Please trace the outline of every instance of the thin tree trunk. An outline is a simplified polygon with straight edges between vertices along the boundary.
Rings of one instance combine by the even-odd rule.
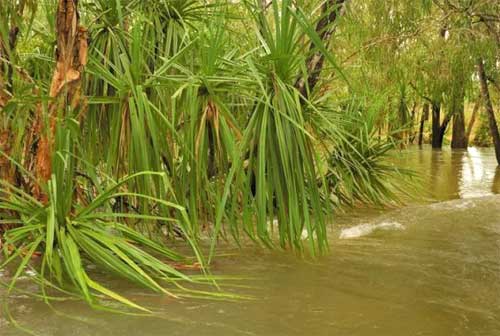
[[[408,136],[408,128],[407,130],[408,122],[408,110],[404,95],[401,95],[399,103],[398,114],[398,123],[394,123],[389,125],[388,134],[391,134],[393,138],[398,140],[398,142],[403,148],[407,144]]]
[[[420,124],[418,141],[418,145],[421,146],[423,145],[423,138],[425,122],[428,120],[429,116],[429,104],[425,103],[423,108],[422,113]]]
[[[412,144],[414,143],[415,138],[415,134],[414,130],[415,124],[416,115],[417,103],[414,103],[411,111],[410,118],[410,126],[409,143]]]
[[[448,126],[451,121],[453,117],[453,113],[451,110],[445,117],[440,127],[439,142],[440,140],[440,148],[441,148],[444,141],[444,137],[446,133]]]
[[[442,147],[444,136],[449,122],[451,117],[448,113],[442,124],[440,120],[441,116],[441,101],[433,101],[432,104],[432,149],[441,149]],[[440,29],[439,35],[442,39],[444,44],[445,40],[448,29],[446,22]]]
[[[326,0],[322,6],[321,17],[316,26],[316,31],[327,50],[330,43],[331,38],[336,29],[335,22],[342,13],[347,0]],[[303,97],[308,98],[309,94],[314,88],[318,82],[325,58],[324,54],[316,50],[315,44],[312,41],[309,48],[311,54],[306,61],[307,69],[307,74],[297,79],[295,86],[299,91]]]
[[[500,135],[497,124],[492,103],[490,95],[489,90],[483,59],[479,59],[478,64],[478,70],[481,87],[481,92],[483,100],[488,117],[491,135],[492,136],[495,149],[495,152],[498,164],[500,165]]]
[[[83,69],[87,61],[87,32],[83,27],[79,25],[78,0],[59,0],[56,21],[57,39],[56,62],[56,67],[52,79],[49,95],[52,100],[49,106],[49,128],[43,126],[43,117],[39,114],[37,122],[37,127],[41,134],[41,138],[39,142],[36,155],[35,172],[38,181],[34,191],[35,196],[43,200],[47,200],[41,191],[40,184],[44,184],[50,179],[52,172],[52,159],[57,115],[69,108],[75,109],[79,106],[81,97],[81,80]]]

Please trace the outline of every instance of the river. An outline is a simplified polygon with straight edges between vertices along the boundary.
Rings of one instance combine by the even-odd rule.
[[[234,302],[202,300],[172,300],[120,282],[118,287],[130,297],[158,312],[158,318],[124,316],[95,311],[78,302],[68,301],[55,304],[56,312],[40,302],[21,296],[10,298],[10,306],[16,319],[41,335],[59,336],[82,335],[102,336],[169,335],[298,335],[367,336],[407,336],[412,335],[447,336],[500,335],[500,195],[500,175],[492,150],[471,148],[467,151],[433,151],[428,148],[421,150],[414,148],[400,154],[397,162],[422,173],[424,189],[429,200],[416,202],[393,210],[354,210],[337,217],[331,235],[331,254],[316,261],[303,260],[281,252],[251,248],[226,250],[232,255],[216,259],[213,273],[242,277],[246,279],[235,283],[242,286],[228,290],[253,296],[253,300],[241,300]],[[0,316],[0,336],[23,335],[21,331],[13,327],[5,316]]]

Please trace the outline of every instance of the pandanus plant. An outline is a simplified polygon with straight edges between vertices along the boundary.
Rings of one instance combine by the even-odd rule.
[[[184,208],[172,202],[132,191],[128,188],[130,184],[146,177],[166,190],[171,190],[170,183],[165,173],[141,172],[124,177],[118,181],[108,178],[103,179],[95,167],[87,167],[86,174],[79,173],[76,169],[89,164],[77,158],[82,152],[80,125],[83,121],[85,109],[81,85],[84,68],[87,62],[87,32],[79,23],[77,1],[61,0],[58,5],[57,16],[57,51],[56,65],[49,93],[50,99],[48,104],[40,104],[39,114],[35,116],[35,129],[39,131],[33,173],[11,158],[11,161],[22,174],[31,180],[32,189],[26,190],[4,179],[0,181],[0,206],[3,223],[20,225],[4,234],[3,245],[4,258],[0,269],[19,261],[8,286],[8,292],[14,291],[19,277],[28,269],[32,269],[35,275],[34,280],[40,285],[42,298],[48,303],[54,298],[54,291],[81,297],[93,306],[101,306],[99,295],[115,300],[126,306],[141,310],[147,310],[95,281],[87,271],[85,265],[92,262],[121,276],[153,290],[175,296],[173,292],[166,290],[164,282],[194,281],[167,263],[186,261],[181,255],[149,239],[124,223],[123,219],[137,219],[145,222],[152,221],[174,222],[191,244],[201,268],[204,264],[191,232],[192,228]],[[140,199],[147,203],[154,203],[170,210],[174,217],[112,211],[111,204],[118,198]],[[40,263],[38,267],[30,261],[34,255],[40,255]],[[82,175],[87,181],[81,182]]]
[[[267,2],[247,1],[237,5],[221,1],[93,1],[59,0],[57,8],[44,3],[28,36],[43,47],[37,56],[26,56],[25,69],[18,68],[15,94],[26,93],[26,100],[1,96],[2,124],[20,129],[13,144],[0,133],[0,154],[13,170],[17,179],[4,178],[0,170],[0,222],[18,225],[3,236],[4,266],[15,267],[8,292],[16,290],[19,277],[28,269],[33,269],[43,299],[49,303],[62,293],[82,298],[93,306],[101,307],[105,296],[140,311],[146,309],[99,283],[85,266],[91,263],[154,291],[177,296],[191,294],[216,295],[189,290],[182,283],[212,282],[206,267],[214,255],[219,238],[232,238],[240,245],[247,238],[264,245],[317,255],[327,250],[327,215],[332,213],[331,193],[346,202],[376,198],[378,189],[391,198],[390,185],[378,183],[393,172],[378,164],[391,147],[373,142],[373,129],[358,114],[343,115],[334,109],[320,76],[323,64],[330,64],[338,75],[344,79],[328,44],[345,0],[325,0],[312,15],[306,15],[297,2],[289,0]],[[167,238],[181,237],[194,259],[188,259],[164,245]],[[175,264],[197,262],[203,277],[188,276],[176,269]],[[211,239],[210,258],[206,263],[197,244],[205,235]],[[58,42],[55,62],[50,58],[54,36]],[[32,254],[39,255],[40,264],[31,262]],[[41,62],[54,68],[52,75],[47,66],[32,66]],[[371,179],[372,170],[377,169],[382,173]]]

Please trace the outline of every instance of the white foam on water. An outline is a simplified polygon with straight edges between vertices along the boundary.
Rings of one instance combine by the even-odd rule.
[[[432,209],[439,210],[457,210],[468,209],[476,207],[475,201],[471,200],[452,200],[454,201],[450,201],[435,203],[428,206]]]
[[[351,239],[366,236],[378,230],[405,230],[405,226],[399,223],[391,221],[392,222],[384,222],[377,224],[363,224],[342,230],[339,237],[341,239]]]

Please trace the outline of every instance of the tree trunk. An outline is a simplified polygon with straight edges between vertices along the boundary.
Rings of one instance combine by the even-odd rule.
[[[389,127],[388,134],[392,134],[392,137],[397,140],[397,141],[403,148],[407,144],[408,136],[408,110],[404,96],[403,94],[400,98],[398,112],[398,120],[388,125]]]
[[[419,130],[418,145],[421,146],[423,145],[423,137],[424,131],[425,121],[427,121],[429,116],[429,105],[426,103],[423,108],[422,113]]]
[[[57,117],[58,113],[62,113],[69,108],[76,109],[79,105],[81,96],[81,76],[87,61],[87,31],[79,25],[78,0],[59,0],[56,21],[57,38],[56,61],[56,67],[53,76],[49,94],[52,99],[49,105],[49,126],[44,128],[43,116],[38,115],[36,128],[42,133],[37,149],[35,167],[35,174],[38,183],[35,187],[34,193],[36,197],[42,200],[47,200],[41,191],[41,184],[45,183],[50,179],[52,172],[52,158]]]
[[[478,70],[481,87],[481,92],[483,100],[488,117],[491,135],[492,136],[495,149],[495,152],[498,164],[500,165],[500,135],[497,124],[490,95],[489,90],[483,59],[478,60]]]
[[[413,144],[415,139],[415,131],[414,133],[415,121],[416,117],[417,103],[414,103],[410,114],[410,123],[409,140],[409,144]]]
[[[452,137],[451,148],[456,149],[466,149],[468,146],[465,127],[464,108],[464,97],[463,92],[453,98],[452,110],[453,116],[453,128]]]
[[[321,19],[317,22],[316,31],[327,50],[332,36],[337,26],[333,24],[341,14],[347,0],[326,0],[323,4],[321,14]],[[319,80],[319,77],[324,63],[325,57],[322,52],[316,51],[315,43],[311,42],[309,49],[311,54],[306,61],[307,70],[307,74],[297,79],[295,86],[304,98],[308,98],[309,94],[314,88]]]
[[[443,138],[441,134],[440,116],[441,114],[441,107],[440,103],[433,102],[432,105],[432,148],[434,149],[438,149],[442,148],[442,140]]]
[[[451,121],[453,116],[453,112],[451,110],[445,117],[441,125],[440,130],[439,139],[441,148],[444,141],[444,137],[446,133],[448,126]]]
[[[444,137],[449,124],[452,119],[453,114],[452,112],[448,112],[441,124],[440,122],[441,108],[440,103],[433,103],[432,106],[432,149],[441,149],[444,141]]]

